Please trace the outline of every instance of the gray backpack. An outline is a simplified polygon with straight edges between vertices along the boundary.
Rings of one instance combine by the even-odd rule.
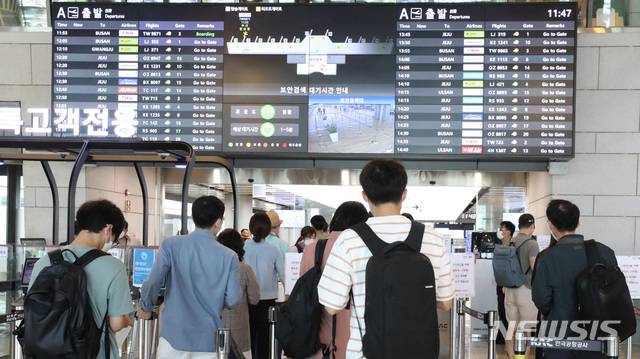
[[[533,238],[529,238],[522,243],[517,247],[515,247],[515,243],[512,242],[508,245],[499,245],[494,248],[492,265],[496,284],[503,287],[511,287],[513,288],[522,286],[525,283],[526,275],[532,268],[527,269],[526,273],[523,273],[518,254],[519,248]]]

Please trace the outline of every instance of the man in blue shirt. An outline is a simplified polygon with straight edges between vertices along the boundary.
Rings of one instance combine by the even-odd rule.
[[[279,237],[280,229],[280,225],[284,222],[279,217],[278,213],[274,210],[270,210],[266,212],[271,222],[271,233],[266,237],[265,241],[270,244],[276,246],[280,251],[284,260],[285,253],[291,252],[291,246],[284,240]]]
[[[215,333],[218,328],[225,328],[219,314],[223,306],[231,310],[240,303],[242,296],[239,286],[239,262],[236,253],[216,241],[215,236],[221,229],[224,212],[224,203],[214,196],[204,196],[195,200],[192,206],[192,217],[197,229],[187,236],[178,236],[165,239],[158,249],[153,267],[141,289],[140,307],[137,312],[138,318],[149,319],[158,297],[163,281],[166,281],[165,302],[162,318],[162,326],[157,353],[157,359],[216,358]]]

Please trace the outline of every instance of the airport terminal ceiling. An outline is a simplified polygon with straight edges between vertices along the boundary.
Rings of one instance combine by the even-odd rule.
[[[418,220],[429,222],[459,222],[474,223],[477,212],[484,217],[489,213],[522,212],[526,207],[526,174],[522,172],[429,171],[408,170],[408,197],[404,204],[403,211],[410,213]],[[315,169],[253,169],[241,168],[236,170],[237,187],[239,196],[252,196],[253,211],[280,210],[298,210],[315,211],[330,219],[336,207],[341,203],[348,200],[362,201],[361,188],[358,183],[359,170]],[[223,199],[230,195],[230,185],[225,173],[217,169],[196,168],[193,172],[189,193],[190,199],[203,195],[216,195]],[[166,168],[163,175],[165,198],[170,199],[177,198],[181,192],[180,170]],[[463,212],[468,215],[460,217]]]

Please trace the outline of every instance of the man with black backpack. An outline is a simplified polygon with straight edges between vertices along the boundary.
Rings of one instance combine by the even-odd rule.
[[[369,205],[373,217],[365,223],[343,231],[332,248],[318,288],[319,301],[331,315],[350,304],[352,313],[350,325],[351,331],[346,354],[348,358],[437,358],[439,353],[439,334],[436,308],[450,310],[454,294],[453,278],[448,254],[442,238],[432,229],[413,221],[401,215],[402,203],[406,196],[407,174],[401,163],[392,159],[376,159],[366,164],[360,175],[364,199]]]
[[[597,340],[592,335],[596,333],[600,337],[600,331],[592,331],[591,325],[597,325],[599,329],[605,329],[609,332],[615,332],[616,325],[610,326],[601,321],[615,318],[600,318],[599,323],[593,320],[597,318],[586,318],[581,307],[590,304],[589,299],[578,293],[580,276],[590,267],[588,257],[594,255],[598,257],[596,261],[603,267],[619,272],[615,255],[612,249],[601,243],[590,241],[585,241],[583,236],[575,233],[580,223],[580,211],[576,205],[566,200],[552,200],[547,207],[546,213],[551,234],[557,241],[556,245],[540,253],[536,261],[532,285],[532,299],[543,316],[539,336],[544,337]],[[633,308],[628,290],[623,276],[621,281],[611,281],[622,285],[626,290],[614,294],[607,301],[614,304],[613,311],[624,311],[620,318],[624,322],[630,321],[633,330],[623,333],[627,335],[635,333],[635,319],[633,313]],[[603,353],[567,350],[546,350],[547,359],[606,358]],[[588,242],[592,242],[594,251],[590,254]],[[587,326],[579,325],[581,320],[589,321]],[[609,292],[607,288],[602,288],[601,294]],[[627,338],[621,333],[617,333],[623,339]]]
[[[123,230],[124,218],[120,209],[109,200],[95,200],[84,203],[77,211],[76,222],[79,232],[71,244],[50,253],[36,263],[33,270],[28,294],[25,299],[25,318],[22,336],[23,350],[29,359],[48,358],[83,358],[114,359],[119,358],[115,332],[132,325],[129,315],[134,311],[125,266],[121,261],[100,250],[116,239]],[[84,306],[87,294],[91,310]],[[108,345],[105,345],[105,332],[108,332]],[[62,297],[68,298],[70,302],[56,300]],[[85,335],[85,340],[77,335]]]

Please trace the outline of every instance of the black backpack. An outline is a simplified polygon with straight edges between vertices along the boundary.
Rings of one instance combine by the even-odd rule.
[[[412,221],[410,232],[406,240],[389,244],[380,239],[365,222],[351,227],[362,239],[373,255],[369,260],[366,267],[366,278],[365,321],[366,331],[363,337],[363,356],[369,359],[386,359],[393,358],[412,359],[439,358],[439,333],[436,303],[436,287],[434,269],[428,257],[420,252],[425,225]]]
[[[335,344],[328,348],[320,342],[318,337],[323,307],[319,302],[317,287],[322,274],[321,266],[327,239],[318,240],[315,253],[315,262],[313,267],[298,279],[287,301],[281,305],[275,331],[275,335],[282,347],[286,356],[295,359],[303,359],[311,356],[321,349],[328,355],[328,352],[335,352]],[[335,315],[334,318],[334,329],[333,334],[335,343]]]
[[[94,319],[87,287],[87,278],[83,268],[96,258],[110,254],[96,249],[91,250],[79,258],[71,251],[67,249],[62,250],[58,249],[49,253],[51,264],[39,273],[24,299],[25,318],[15,332],[27,359],[93,359],[97,357],[100,347],[100,340],[103,330],[105,334],[105,357],[109,359],[109,331],[107,325],[107,316],[103,319],[102,328],[98,327]],[[64,260],[62,254],[63,250],[72,253],[76,259],[74,263]]]
[[[632,302],[628,286],[624,275],[618,266],[604,263],[598,252],[595,239],[584,241],[588,264],[587,269],[579,274],[576,281],[576,290],[581,318],[585,320],[598,321],[598,326],[604,321],[619,321],[619,324],[608,325],[612,329],[616,330],[621,342],[625,340],[636,332],[636,321]],[[610,335],[604,331],[598,330],[598,337]]]

